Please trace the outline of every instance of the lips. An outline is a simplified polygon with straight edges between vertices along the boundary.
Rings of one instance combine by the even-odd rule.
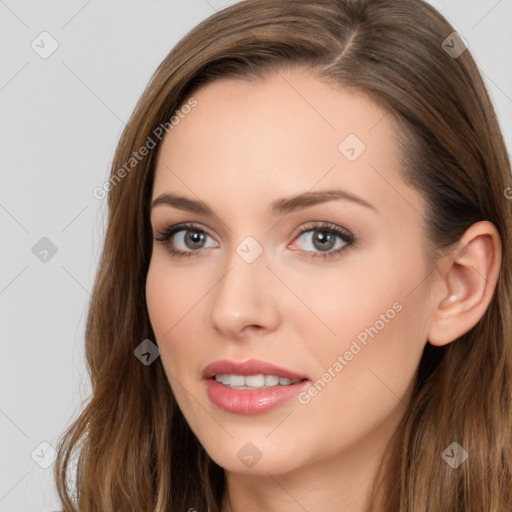
[[[309,380],[308,376],[287,369],[261,360],[252,359],[243,362],[239,362],[228,360],[220,360],[208,365],[203,369],[202,376],[205,380],[213,378],[216,374],[227,374],[244,376],[261,374],[266,375],[274,375],[280,377],[285,377],[291,380]]]
[[[254,359],[241,362],[226,360],[217,361],[206,366],[203,370],[202,375],[206,393],[210,401],[220,409],[231,414],[246,415],[252,415],[264,413],[289,401],[309,385],[310,379],[306,375],[263,361]],[[239,388],[224,385],[216,380],[215,375],[224,378],[228,376],[255,376],[262,375],[290,379],[288,383],[264,387],[257,387],[253,389],[245,387]]]

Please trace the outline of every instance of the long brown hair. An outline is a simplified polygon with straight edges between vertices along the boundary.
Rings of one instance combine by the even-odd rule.
[[[393,117],[400,132],[404,178],[424,195],[429,209],[425,221],[432,255],[437,256],[453,245],[472,224],[484,219],[494,223],[502,239],[502,264],[492,300],[481,321],[465,335],[442,348],[427,343],[419,367],[413,395],[388,449],[386,463],[381,466],[383,501],[380,510],[388,512],[512,511],[512,315],[511,278],[512,202],[505,195],[511,181],[510,163],[497,118],[481,76],[468,49],[457,56],[447,50],[462,45],[451,25],[433,8],[421,0],[246,0],[218,12],[196,26],[176,45],[154,73],[122,135],[113,160],[108,197],[108,224],[86,325],[86,355],[92,390],[90,400],[59,442],[55,476],[64,511],[91,512],[208,510],[218,512],[225,483],[223,469],[213,462],[189,428],[173,396],[159,357],[152,365],[140,364],[133,351],[144,339],[155,340],[149,320],[145,298],[145,281],[152,251],[152,236],[148,213],[158,147],[141,157],[127,170],[126,164],[151,139],[158,127],[166,124],[197,88],[220,77],[259,79],[267,72],[289,66],[304,66],[320,79],[367,93]],[[467,461],[454,470],[440,456],[452,442],[457,442],[470,454]]]

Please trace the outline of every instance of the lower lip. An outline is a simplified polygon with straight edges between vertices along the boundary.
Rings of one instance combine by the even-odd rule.
[[[211,401],[219,408],[227,412],[245,415],[251,415],[265,412],[293,398],[307,386],[308,382],[307,380],[285,386],[281,385],[251,390],[240,390],[232,389],[218,382],[214,378],[206,379],[207,393]]]

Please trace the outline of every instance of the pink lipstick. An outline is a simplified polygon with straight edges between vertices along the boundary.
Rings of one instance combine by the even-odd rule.
[[[264,361],[254,359],[242,362],[223,360],[215,362],[205,367],[202,374],[205,382],[208,397],[216,406],[225,411],[236,414],[249,415],[262,413],[280,405],[294,397],[305,388],[310,380],[307,376]]]

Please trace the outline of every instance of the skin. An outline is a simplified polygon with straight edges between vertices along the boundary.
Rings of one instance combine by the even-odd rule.
[[[277,71],[258,82],[221,79],[200,88],[194,96],[199,104],[164,137],[158,157],[152,199],[168,191],[206,202],[216,214],[213,218],[161,204],[152,210],[151,223],[155,236],[170,225],[191,221],[206,231],[205,248],[184,245],[182,232],[173,238],[175,249],[201,252],[191,257],[173,258],[164,243],[155,241],[146,286],[148,311],[170,386],[190,427],[216,463],[225,468],[228,482],[221,511],[256,511],[364,511],[373,478],[385,446],[405,409],[425,343],[445,345],[469,330],[481,318],[491,298],[500,263],[500,235],[489,221],[475,224],[446,257],[432,263],[422,249],[425,206],[422,196],[402,181],[394,138],[396,127],[385,111],[363,94],[328,85],[302,69]],[[263,359],[319,380],[364,329],[374,325],[397,302],[402,308],[380,329],[325,387],[305,405],[293,399],[265,413],[246,417],[219,410],[208,398],[200,373],[207,364],[220,359]],[[377,211],[346,200],[334,200],[275,217],[268,213],[269,204],[278,198],[339,187],[371,203]],[[347,246],[330,260],[315,257],[322,249],[312,243],[315,229],[297,237],[300,229],[323,220],[351,231],[357,238],[356,246]],[[355,134],[367,147],[356,160],[350,162],[338,148],[348,134]],[[247,263],[235,250],[247,236],[252,236],[264,251],[253,263]],[[260,451],[261,459],[249,469],[237,458],[237,452],[249,441]],[[331,252],[345,244],[336,234],[336,245]]]

